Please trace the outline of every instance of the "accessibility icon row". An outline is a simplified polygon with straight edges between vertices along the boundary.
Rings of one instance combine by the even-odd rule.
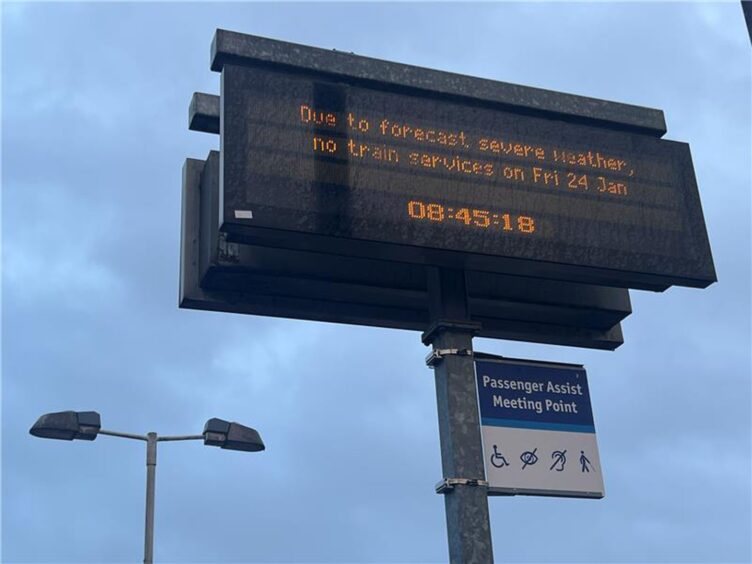
[[[549,471],[553,471],[560,472],[564,471],[567,460],[567,450],[554,450],[550,457],[553,462],[549,468]],[[538,463],[539,459],[536,448],[522,452],[519,457],[523,470]],[[510,465],[510,464],[499,449],[497,444],[493,444],[493,453],[490,458],[490,461],[493,466],[500,469]],[[588,458],[583,450],[581,450],[579,459],[580,469],[581,473],[586,473],[595,472],[594,466]]]

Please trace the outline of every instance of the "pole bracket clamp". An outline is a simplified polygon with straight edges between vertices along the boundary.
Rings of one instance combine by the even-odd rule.
[[[456,486],[460,485],[474,487],[483,487],[488,488],[489,484],[487,480],[479,479],[457,478],[444,478],[436,484],[435,488],[436,494],[444,494],[453,491]]]
[[[453,348],[451,349],[433,349],[426,357],[425,362],[428,367],[432,368],[440,363],[444,357],[453,355],[458,356],[473,356],[473,351],[469,349],[459,349]]]

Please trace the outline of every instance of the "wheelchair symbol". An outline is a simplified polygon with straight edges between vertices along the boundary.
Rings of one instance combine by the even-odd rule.
[[[493,466],[497,468],[501,468],[510,465],[504,457],[503,454],[498,451],[497,445],[493,445],[493,449],[494,453],[491,455],[490,460]]]

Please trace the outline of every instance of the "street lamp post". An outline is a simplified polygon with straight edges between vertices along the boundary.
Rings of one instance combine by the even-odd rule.
[[[146,441],[146,465],[147,469],[145,517],[144,564],[153,564],[155,489],[155,482],[157,455],[157,443],[163,441],[203,440],[205,445],[218,446],[224,449],[254,452],[264,450],[265,446],[257,430],[236,423],[214,418],[207,421],[202,434],[196,435],[160,436],[154,432],[150,432],[145,435],[140,435],[107,430],[101,428],[101,418],[98,412],[84,412],[67,411],[41,415],[29,431],[35,437],[63,440],[95,440],[98,435],[105,435],[142,441]]]

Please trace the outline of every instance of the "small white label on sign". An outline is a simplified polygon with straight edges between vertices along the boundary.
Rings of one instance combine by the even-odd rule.
[[[253,219],[253,214],[251,210],[235,210],[235,218],[238,219]]]

